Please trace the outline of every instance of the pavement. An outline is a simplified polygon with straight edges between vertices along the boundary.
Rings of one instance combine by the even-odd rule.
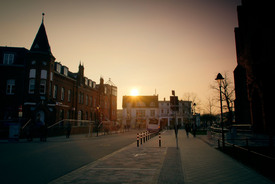
[[[236,183],[248,183],[267,184],[274,183],[258,173],[207,144],[201,140],[190,135],[188,139],[184,130],[179,130],[178,141],[178,148],[177,150],[175,135],[173,130],[168,130],[161,133],[161,147],[159,147],[159,137],[157,136],[147,141],[138,147],[136,142],[82,167],[67,174],[50,182],[50,184],[68,183],[75,183],[79,184],[90,183],[123,183],[139,184],[147,183],[158,184],[181,183],[188,184],[209,183],[213,184]]]

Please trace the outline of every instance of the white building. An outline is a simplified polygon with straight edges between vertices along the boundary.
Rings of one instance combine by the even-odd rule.
[[[180,100],[179,103],[179,111],[177,112],[176,113],[171,110],[170,105],[170,101],[166,101],[164,97],[164,101],[159,101],[159,111],[160,117],[159,115],[160,122],[162,127],[169,126],[167,127],[173,126],[173,119],[176,118],[176,123],[181,125],[182,127],[185,123],[189,123],[191,118],[192,118],[191,105],[192,102],[190,101],[184,101]]]
[[[123,96],[123,101],[122,124],[127,125],[132,128],[147,128],[149,121],[154,120],[159,120],[161,128],[173,126],[173,120],[176,116],[176,122],[182,126],[186,123],[188,123],[192,117],[191,106],[192,101],[179,101],[179,111],[175,113],[171,110],[170,105],[170,101],[166,101],[164,97],[164,101],[158,101],[158,96]]]
[[[123,103],[122,108],[123,106],[122,120],[122,124],[128,126],[132,128],[147,128],[148,124],[150,120],[154,120],[155,122],[156,118],[159,122],[159,119],[158,96],[153,95],[155,96],[123,96]]]

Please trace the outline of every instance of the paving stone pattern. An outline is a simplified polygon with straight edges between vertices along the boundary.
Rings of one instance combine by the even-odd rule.
[[[165,183],[182,184],[204,184],[209,183],[214,184],[239,183],[244,184],[248,183],[267,184],[274,183],[269,180],[255,171],[245,166],[237,161],[208,145],[198,138],[193,138],[191,134],[188,139],[184,130],[179,130],[179,149],[176,148],[176,140],[173,129],[162,133],[161,139],[163,147],[159,148],[159,138],[157,136],[144,143],[138,147],[134,143],[98,160],[57,179],[51,182],[51,184],[62,183],[75,183],[79,184],[90,183],[110,183],[114,184],[118,183],[125,184],[127,183],[132,184],[161,184]]]

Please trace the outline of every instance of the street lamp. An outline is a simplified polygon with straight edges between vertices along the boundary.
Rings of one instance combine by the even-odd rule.
[[[196,104],[197,103],[193,103],[194,111],[194,115],[196,115],[196,110],[195,112]]]
[[[224,79],[223,77],[219,72],[215,80],[218,82],[220,94],[220,99],[221,115],[221,120],[220,124],[221,122],[222,134],[222,145],[223,149],[225,147],[224,132],[223,116],[222,101],[222,91],[221,93],[222,82]]]

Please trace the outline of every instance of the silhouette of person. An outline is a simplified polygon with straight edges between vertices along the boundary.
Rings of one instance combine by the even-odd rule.
[[[71,133],[71,123],[67,123],[66,132],[66,138],[69,138]]]
[[[191,128],[190,127],[189,123],[188,122],[185,126],[185,129],[186,133],[188,139],[189,137],[189,133]]]

